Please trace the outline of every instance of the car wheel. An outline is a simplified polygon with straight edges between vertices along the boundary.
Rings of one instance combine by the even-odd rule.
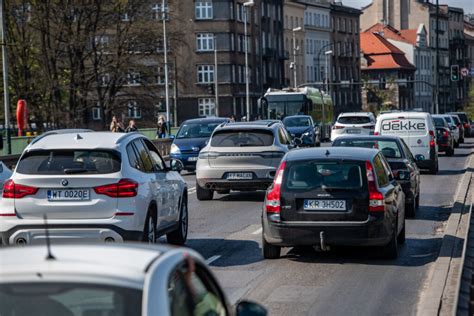
[[[406,240],[406,232],[405,228],[406,228],[405,220],[404,219],[403,227],[399,234],[398,233],[397,239],[397,243],[400,244],[404,244]]]
[[[405,209],[406,217],[413,218],[415,217],[416,209],[416,201],[412,201],[414,202],[408,203],[405,205]]]
[[[212,200],[213,198],[214,192],[213,190],[209,190],[201,187],[196,183],[196,191],[197,199],[200,201]]]
[[[145,242],[152,244],[156,243],[157,235],[157,214],[156,210],[152,207],[150,207],[147,213],[143,232],[142,241]]]
[[[266,259],[276,259],[280,258],[281,248],[281,247],[269,244],[262,235],[262,245],[263,257]]]
[[[398,239],[396,225],[393,231],[392,237],[387,245],[383,248],[382,253],[382,257],[386,259],[396,259],[398,256]]]
[[[187,197],[183,194],[183,199],[180,206],[179,218],[178,227],[176,230],[171,232],[167,234],[167,239],[168,243],[176,245],[182,245],[186,242],[188,231],[188,210]]]
[[[459,141],[455,142],[454,146],[455,148],[459,148]]]
[[[418,193],[415,200],[415,205],[417,210],[419,209],[420,203],[420,194],[418,191]]]

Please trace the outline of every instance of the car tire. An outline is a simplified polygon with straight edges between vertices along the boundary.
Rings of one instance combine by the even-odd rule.
[[[196,183],[196,192],[197,198],[199,201],[203,201],[212,200],[213,198],[214,192],[213,190],[209,190],[201,187]]]
[[[405,204],[405,209],[406,217],[410,218],[414,218],[416,214],[416,201],[413,201],[413,202]]]
[[[142,241],[145,242],[152,244],[156,243],[157,237],[157,212],[155,207],[154,206],[150,206],[145,220],[144,228],[143,232]]]
[[[398,256],[398,245],[397,226],[394,227],[392,236],[389,242],[386,246],[383,247],[382,253],[382,257],[385,259],[396,259]]]
[[[459,141],[458,141],[454,143],[454,147],[457,148],[459,148]]]
[[[180,205],[179,219],[178,224],[178,228],[174,231],[167,234],[167,239],[168,243],[175,245],[184,245],[186,241],[188,232],[188,217],[189,219],[187,198],[185,194],[183,194],[183,199]]]
[[[406,240],[406,231],[405,227],[406,229],[405,219],[404,222],[403,227],[402,229],[398,235],[397,238],[397,243],[400,244],[404,244]]]
[[[262,235],[262,247],[263,257],[266,259],[276,259],[280,258],[281,251],[281,247],[273,245],[268,243]]]

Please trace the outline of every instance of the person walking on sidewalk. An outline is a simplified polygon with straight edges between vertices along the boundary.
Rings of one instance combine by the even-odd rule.
[[[123,133],[124,131],[124,129],[122,123],[117,120],[116,116],[113,116],[112,119],[110,126],[110,131],[113,132],[118,132]]]
[[[133,119],[129,121],[129,124],[125,131],[126,133],[137,132],[138,130],[137,125],[136,127],[135,119],[134,121]]]
[[[157,138],[165,138],[168,131],[167,125],[165,121],[165,117],[162,115],[160,115],[157,124]]]

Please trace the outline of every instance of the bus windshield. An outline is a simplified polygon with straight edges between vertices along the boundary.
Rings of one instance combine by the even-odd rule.
[[[297,94],[295,95],[287,95],[281,96],[275,95],[267,96],[268,107],[267,109],[268,119],[277,119],[281,120],[287,116],[302,114],[307,114],[309,109],[307,99],[303,94]]]

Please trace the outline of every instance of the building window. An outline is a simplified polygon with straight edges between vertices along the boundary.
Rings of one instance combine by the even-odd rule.
[[[97,106],[92,108],[92,119],[95,120],[101,120],[102,117],[101,112],[101,108]]]
[[[197,77],[198,83],[212,83],[214,80],[214,65],[199,65],[197,68]]]
[[[245,15],[245,8],[243,4],[244,3],[238,3],[237,6],[237,21],[243,22],[245,18],[244,13]]]
[[[121,14],[121,21],[126,22],[132,21],[131,20],[130,16],[128,12],[125,12]]]
[[[214,50],[214,34],[212,33],[200,33],[196,35],[196,39],[197,51],[210,51]]]
[[[212,98],[199,98],[198,100],[199,112],[199,116],[204,117],[211,116],[215,116],[215,100]]]
[[[100,49],[107,49],[109,46],[109,37],[105,35],[100,35],[102,36],[96,36],[94,40],[96,46]]]
[[[152,19],[161,21],[163,17],[162,3],[157,3],[153,5],[151,9],[152,13]],[[168,5],[169,4],[165,3],[164,10],[165,15],[165,19],[168,20]]]
[[[195,18],[199,20],[204,19],[212,19],[213,17],[213,6],[212,1],[197,1],[195,4]]]
[[[164,85],[165,83],[165,72],[164,67],[157,67],[156,70],[156,74],[155,76],[156,80],[156,84],[160,85]]]
[[[139,85],[140,83],[140,73],[135,71],[129,71],[126,78],[128,86],[129,85]]]
[[[131,101],[127,103],[128,111],[128,117],[131,118],[136,119],[141,118],[141,110],[138,106],[136,101]]]
[[[110,82],[110,75],[107,73],[100,75],[100,85],[103,86],[107,86]]]

